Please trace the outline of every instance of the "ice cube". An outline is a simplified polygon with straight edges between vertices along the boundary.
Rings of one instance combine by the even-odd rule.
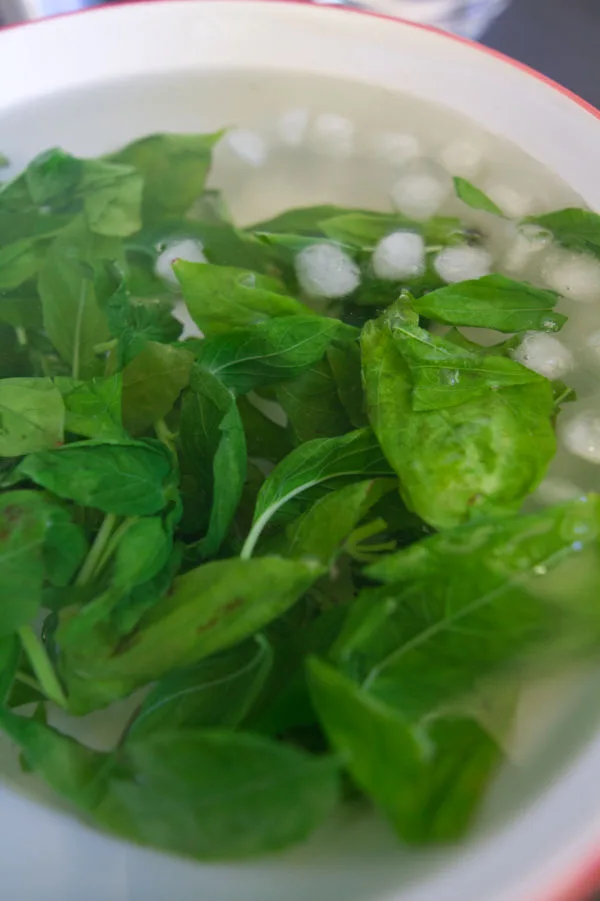
[[[557,249],[550,253],[543,263],[542,270],[542,275],[548,286],[568,299],[585,303],[589,303],[600,300],[600,263],[591,256],[566,251]]]
[[[573,357],[569,349],[562,344],[557,338],[547,333],[534,331],[526,333],[520,345],[513,351],[512,355],[515,360],[530,369],[551,380],[560,379],[573,368],[574,362]]]
[[[281,142],[291,147],[298,147],[303,141],[307,131],[309,120],[309,111],[305,108],[295,108],[289,110],[281,115],[276,122],[276,131]]]
[[[262,136],[253,130],[239,128],[231,131],[226,135],[226,142],[232,152],[241,160],[245,163],[255,168],[260,168],[266,161],[268,154],[268,150],[266,142]]]
[[[378,158],[385,161],[394,166],[403,166],[412,161],[418,158],[421,152],[421,147],[418,140],[414,135],[407,133],[386,132],[375,136],[373,143],[373,147],[374,155]]]
[[[588,411],[580,413],[569,420],[562,428],[562,439],[565,446],[570,452],[592,463],[600,464],[600,415]]]
[[[555,477],[548,477],[538,487],[535,493],[536,498],[544,505],[551,505],[565,502],[581,496],[586,493],[575,484],[566,479]]]
[[[178,320],[183,326],[183,330],[179,338],[182,341],[190,337],[194,338],[203,337],[203,334],[190,315],[188,308],[184,301],[179,301],[175,306],[173,313],[174,318]]]
[[[360,271],[358,265],[340,248],[334,244],[324,243],[318,243],[307,247],[298,253],[295,260],[296,273],[301,287],[307,295],[316,297],[337,298],[343,297],[353,292],[358,286],[360,282]]]
[[[372,264],[374,272],[377,278],[388,280],[397,280],[421,276],[425,270],[425,246],[423,238],[419,235],[410,231],[397,231],[382,239],[376,247],[372,257]]]
[[[436,214],[451,192],[452,186],[450,178],[441,169],[438,173],[432,168],[427,167],[419,168],[414,167],[401,176],[392,189],[391,196],[392,202],[396,209],[406,216],[418,221],[425,220]]]
[[[588,335],[585,340],[586,346],[595,362],[600,362],[600,331],[597,330]]]
[[[445,282],[452,283],[479,278],[489,274],[491,265],[491,256],[489,252],[482,248],[465,245],[459,245],[445,248],[436,255],[433,265],[438,274]]]
[[[354,150],[355,132],[355,125],[350,119],[334,113],[323,113],[316,116],[312,127],[311,142],[315,150],[327,156],[334,158],[346,158],[352,155]]]
[[[170,243],[164,248],[156,260],[154,270],[156,275],[171,285],[176,286],[180,285],[174,273],[172,267],[173,262],[180,259],[190,262],[199,263],[207,263],[208,261],[203,252],[203,246],[200,241],[192,239],[181,239]]]
[[[475,177],[481,169],[484,161],[484,148],[480,142],[463,139],[452,141],[441,149],[439,153],[439,161],[450,174],[469,179]]]
[[[516,229],[512,243],[508,247],[502,261],[502,267],[509,272],[519,272],[529,264],[535,255],[550,245],[552,241],[552,236],[550,232],[533,224],[525,224]]]
[[[532,210],[534,203],[534,199],[530,193],[518,187],[499,183],[491,183],[485,187],[485,192],[492,201],[501,209],[504,214],[510,218],[520,218],[529,214]]]

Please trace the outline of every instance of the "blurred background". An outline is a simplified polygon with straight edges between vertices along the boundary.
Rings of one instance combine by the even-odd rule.
[[[598,52],[600,35],[600,0],[348,0],[348,5],[357,6],[439,27],[466,37],[474,38],[533,67],[571,89],[594,105],[600,107],[600,56]],[[104,0],[0,0],[0,27],[23,21],[59,14],[102,4]],[[325,4],[344,5],[344,0],[316,0]]]

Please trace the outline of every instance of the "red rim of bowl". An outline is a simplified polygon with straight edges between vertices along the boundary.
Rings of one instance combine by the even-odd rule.
[[[429,32],[460,43],[507,64],[544,83],[564,96],[596,118],[600,120],[600,110],[564,86],[533,68],[497,50],[490,48],[471,39],[448,32],[434,26],[416,22],[365,9],[323,4],[317,5],[310,0],[258,0],[264,3],[282,3],[329,9],[342,13],[348,13],[367,16]],[[565,883],[550,894],[540,897],[538,901],[585,901],[600,884],[600,844],[595,854],[580,864],[576,872],[565,878]],[[67,18],[78,15],[103,12],[121,6],[134,6],[143,3],[169,3],[171,0],[118,0],[114,5],[101,5],[59,14],[51,18],[56,19]],[[35,25],[47,20],[47,18],[14,23],[2,27],[0,31]],[[244,0],[220,0],[220,2],[244,2]]]

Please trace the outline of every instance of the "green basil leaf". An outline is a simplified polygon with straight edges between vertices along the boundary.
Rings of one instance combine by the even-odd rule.
[[[38,493],[29,491],[10,491],[0,495],[0,637],[8,635],[29,622],[36,614],[41,603],[44,574],[44,547],[48,527],[51,517],[51,508]]]
[[[245,433],[248,453],[248,457],[278,462],[292,450],[292,445],[289,434],[283,427],[272,420],[244,395],[237,399],[237,404]]]
[[[167,299],[154,297],[149,299],[133,298],[126,282],[122,282],[106,303],[105,309],[110,333],[113,337],[118,339],[117,363],[120,368],[141,352],[148,342],[170,343],[178,339],[182,330],[181,323],[173,317],[173,303]]]
[[[600,258],[600,214],[588,210],[573,208],[569,208],[539,216],[528,217],[525,221],[535,224],[550,231],[558,243],[571,250],[593,254],[596,258]]]
[[[460,350],[452,343],[412,324],[399,315],[390,322],[395,345],[409,369],[413,385],[411,401],[413,410],[420,411],[440,409],[460,405],[475,398],[488,396],[502,388],[540,382],[543,378],[533,371],[507,357],[496,355],[487,355],[484,348],[480,348],[478,353]]]
[[[0,381],[0,457],[14,457],[47,448],[55,447],[62,442],[65,417],[65,409],[61,395],[50,379],[42,378],[5,378]]]
[[[153,579],[166,563],[171,551],[172,544],[170,535],[168,534],[160,517],[154,516],[141,518],[131,523],[117,546],[111,580],[112,585],[123,590],[130,590],[137,585]]]
[[[352,777],[387,814],[401,838],[411,843],[454,840],[461,836],[471,821],[481,799],[482,793],[500,761],[500,752],[491,738],[474,722],[462,717],[448,715],[432,718],[416,727],[387,705],[320,660],[312,658],[309,663],[309,681],[312,699],[333,748],[341,754]]]
[[[180,426],[180,436],[182,459],[184,510],[188,507],[196,508],[194,518],[188,516],[188,520],[208,531],[197,547],[202,557],[213,556],[218,550],[228,531],[242,494],[246,471],[247,456],[243,425],[232,394],[210,373],[195,369],[192,376],[191,387],[183,395]]]
[[[28,165],[23,176],[30,197],[35,205],[63,205],[71,199],[79,184],[85,162],[78,159],[59,148],[53,148],[36,156]]]
[[[179,260],[174,263],[173,269],[181,285],[182,292],[192,318],[205,335],[214,335],[240,327],[246,327],[278,317],[300,316],[307,317],[311,311],[295,299],[286,294],[283,284],[276,279],[243,269],[203,263],[191,263],[184,260]]]
[[[0,705],[5,706],[11,693],[21,654],[21,645],[16,635],[6,635],[0,639]]]
[[[100,373],[103,363],[95,354],[95,346],[111,337],[102,305],[115,291],[115,281],[110,267],[122,256],[120,244],[116,239],[92,234],[80,219],[76,219],[53,241],[39,275],[39,290],[42,303],[44,329],[61,356],[72,368],[73,378],[86,378]]]
[[[118,440],[125,437],[121,419],[121,404],[122,384],[121,373],[105,378],[93,378],[87,381],[82,381],[64,376],[55,377],[54,382],[62,396],[65,407],[65,430],[89,438]]]
[[[485,211],[494,215],[503,217],[504,213],[486,194],[470,182],[462,177],[454,177],[453,179],[455,192],[457,197],[473,209]]]
[[[84,166],[83,175],[78,189],[83,196],[83,206],[90,231],[100,235],[119,237],[126,237],[135,233],[141,228],[142,195],[144,188],[144,181],[131,165],[117,165],[100,160],[86,160]]]
[[[39,270],[44,258],[43,247],[39,239],[23,238],[0,248],[0,290],[4,291],[16,288],[34,277]]]
[[[124,426],[132,434],[139,434],[169,413],[183,389],[188,385],[193,359],[193,355],[178,347],[155,342],[147,342],[143,348],[125,367],[122,372],[122,413]]]
[[[303,839],[332,812],[338,800],[337,764],[330,758],[315,758],[300,751],[254,735],[215,730],[186,730],[131,738],[119,754],[110,777],[110,789],[105,801],[94,811],[98,820],[141,843],[203,859],[224,859],[244,857],[278,849]]]
[[[558,331],[567,319],[564,315],[553,312],[559,297],[556,292],[538,288],[524,282],[518,282],[501,275],[495,274],[476,279],[445,286],[411,301],[411,308],[420,315],[450,325],[484,327],[508,333],[530,330]]]
[[[286,414],[295,443],[299,443],[317,438],[334,437],[351,431],[352,425],[341,402],[337,387],[327,358],[323,358],[296,378],[281,383],[277,388],[277,399]]]
[[[69,584],[81,566],[88,552],[88,545],[84,530],[73,520],[69,511],[59,506],[53,506],[50,510],[50,515],[47,521],[45,543],[43,553],[45,572],[48,579],[54,586],[61,587]]]
[[[287,316],[265,322],[251,328],[237,329],[231,333],[211,337],[200,342],[197,357],[200,368],[210,372],[236,393],[245,393],[260,386],[295,377],[323,357],[328,346],[335,337],[354,337],[355,330],[334,319],[308,315],[304,316]]]
[[[517,510],[525,498],[541,481],[555,452],[556,442],[552,425],[554,403],[551,385],[545,380],[501,389],[467,402],[434,410],[413,410],[411,401],[413,384],[409,367],[399,350],[391,328],[385,321],[368,323],[363,330],[361,342],[368,414],[374,431],[387,458],[399,477],[401,495],[406,505],[429,524],[437,528],[447,528],[477,517],[506,515]]]
[[[364,395],[362,383],[360,344],[355,341],[336,341],[330,345],[327,351],[327,357],[336,386],[339,397],[348,417],[354,428],[361,428],[367,425],[368,421],[364,407]]]
[[[177,578],[168,595],[153,606],[120,652],[108,645],[104,649],[93,646],[93,654],[83,641],[66,649],[61,646],[60,670],[68,690],[70,708],[77,713],[89,711],[131,693],[135,688],[161,677],[174,667],[187,666],[250,637],[294,604],[324,570],[314,561],[286,560],[276,557],[264,557],[254,560],[229,559],[205,564]],[[56,641],[61,645],[59,628]]]
[[[222,131],[211,134],[199,135],[175,134],[154,134],[134,142],[109,157],[110,162],[133,166],[142,177],[144,185],[143,200],[143,218],[145,223],[157,222],[162,219],[178,217],[184,215],[202,192],[211,163],[212,149],[222,135]]]
[[[129,516],[154,514],[165,507],[172,493],[172,462],[165,448],[157,442],[139,442],[103,443],[96,440],[72,444],[55,451],[42,451],[28,456],[20,463],[20,472],[38,484],[61,497],[69,499],[83,506],[94,507],[106,513]]]
[[[440,707],[468,705],[473,692],[494,678],[531,670],[554,671],[557,666],[595,651],[600,639],[600,618],[594,601],[600,585],[600,502],[595,495],[529,515],[459,527],[427,538],[368,567],[369,576],[387,583],[382,587],[365,591],[353,606],[335,649],[335,658],[376,696],[413,721]]]
[[[462,232],[460,220],[453,218],[433,218],[425,223],[419,223],[397,214],[344,211],[343,215],[321,220],[320,225],[324,234],[331,239],[365,251],[370,251],[386,236],[398,230],[411,230],[422,234],[427,244],[436,245],[454,243],[461,238]]]
[[[359,482],[345,486],[317,500],[292,526],[288,527],[285,554],[293,558],[314,557],[329,567],[343,551],[344,543],[362,519],[384,494],[392,490],[396,485],[395,480],[378,479]]]
[[[388,475],[392,473],[372,432],[368,429],[353,431],[337,438],[317,439],[305,443],[297,448],[279,463],[265,481],[258,495],[252,528],[245,543],[241,556],[250,556],[265,526],[278,512],[282,507],[300,495],[333,479],[344,479],[345,483],[364,480],[365,476]]]
[[[319,206],[305,207],[288,210],[281,214],[270,219],[257,223],[250,227],[250,231],[269,233],[282,233],[312,236],[319,236],[323,234],[320,225],[322,221],[346,214],[348,209],[331,205],[323,205]]]
[[[129,735],[147,735],[173,729],[200,727],[207,728],[225,726],[233,729],[242,722],[263,687],[272,667],[272,650],[267,640],[259,634],[254,639],[211,657],[184,669],[175,670],[160,680],[147,696],[129,730]]]

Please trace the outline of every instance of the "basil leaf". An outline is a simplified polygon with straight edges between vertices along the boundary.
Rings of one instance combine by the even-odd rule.
[[[334,478],[343,478],[347,481],[363,480],[368,475],[390,475],[391,471],[372,432],[368,429],[353,431],[337,438],[317,439],[305,443],[297,448],[276,466],[259,491],[252,528],[242,549],[242,557],[249,557],[266,525],[282,507],[300,495]]]
[[[55,451],[43,451],[27,456],[20,464],[20,472],[41,486],[80,505],[94,507],[106,513],[129,516],[154,514],[165,507],[172,492],[172,464],[165,448],[157,442],[136,442],[106,443],[90,441],[72,444]]]
[[[588,210],[572,208],[537,216],[528,217],[525,221],[539,226],[550,231],[558,243],[571,250],[589,253],[600,259],[600,215]]]
[[[79,184],[85,162],[78,159],[59,148],[53,148],[36,156],[29,164],[23,174],[23,179],[32,202],[37,205],[64,205],[73,195]]]
[[[500,516],[516,511],[528,493],[539,484],[555,452],[556,444],[552,423],[554,400],[550,383],[544,380],[514,387],[503,388],[467,402],[434,410],[413,410],[411,401],[413,386],[410,369],[399,350],[390,325],[384,321],[366,323],[361,340],[367,407],[372,427],[387,458],[399,477],[401,495],[406,505],[429,524],[437,528],[446,528],[482,516]]]
[[[193,373],[190,389],[184,394],[181,413],[180,432],[183,472],[193,483],[193,492],[186,497],[186,483],[184,479],[184,504],[201,505],[200,515],[194,519],[199,527],[207,526],[207,533],[197,546],[202,557],[212,556],[217,552],[227,533],[241,497],[246,474],[247,456],[243,425],[232,394],[209,373],[196,369]]]
[[[324,358],[317,362],[310,368],[294,379],[283,382],[277,387],[277,399],[286,414],[295,443],[299,443],[317,438],[334,437],[351,431],[352,425],[341,402],[328,360]]]
[[[136,841],[204,859],[235,857],[274,850],[305,838],[333,809],[338,799],[337,767],[331,759],[316,758],[256,736],[213,730],[187,730],[131,738],[114,755],[93,751],[42,723],[0,709],[0,726],[21,748],[28,766],[43,776],[52,788],[110,831]]]
[[[504,213],[486,194],[470,182],[462,177],[454,177],[453,179],[456,196],[466,204],[472,208],[478,210],[482,210],[497,216],[504,217]]]
[[[433,218],[425,223],[419,223],[397,214],[345,211],[342,215],[322,220],[320,224],[323,231],[330,239],[367,251],[373,250],[377,243],[389,234],[399,230],[411,230],[422,234],[427,244],[433,245],[455,243],[461,236],[462,232],[460,220],[453,218]]]
[[[600,505],[596,495],[533,514],[465,526],[435,535],[379,561],[366,570],[371,577],[387,582],[384,587],[364,592],[352,609],[335,649],[336,660],[367,685],[370,692],[410,719],[422,717],[439,706],[467,704],[475,688],[494,677],[529,668],[554,671],[557,664],[594,651],[600,638],[600,620],[593,601],[600,582]]]
[[[174,342],[179,338],[182,330],[181,323],[173,317],[173,303],[169,300],[152,298],[146,300],[132,297],[126,282],[121,282],[118,288],[108,300],[105,307],[110,334],[118,339],[117,362],[119,367],[127,363],[143,350],[149,341],[165,343]]]
[[[43,555],[46,577],[53,585],[59,587],[68,585],[74,577],[83,563],[88,551],[88,545],[84,531],[81,526],[74,522],[69,511],[59,506],[51,506],[46,528],[46,534]]]
[[[485,355],[483,348],[477,353],[460,350],[453,344],[426,331],[399,316],[393,320],[392,333],[396,347],[409,368],[413,386],[411,399],[412,409],[418,411],[441,409],[462,404],[475,398],[488,396],[501,388],[541,382],[542,377],[511,359],[500,355]]]
[[[211,657],[205,659],[185,669],[175,670],[160,680],[147,696],[129,730],[129,736],[149,735],[172,729],[226,726],[233,729],[242,722],[262,689],[271,670],[273,654],[268,641],[258,634],[254,639]]]
[[[53,242],[39,276],[39,290],[42,303],[44,329],[61,356],[71,366],[73,378],[84,378],[99,374],[102,365],[94,350],[96,345],[108,339],[110,335],[102,305],[115,290],[114,278],[110,270],[111,265],[121,257],[121,249],[118,240],[91,234],[79,219],[75,219]]]
[[[87,160],[84,165],[83,176],[78,189],[83,196],[83,206],[87,223],[91,231],[100,235],[120,237],[126,237],[135,233],[141,228],[142,195],[144,188],[144,181],[132,166],[125,165],[117,165],[100,160]]]
[[[11,693],[21,654],[21,648],[20,643],[16,635],[6,635],[0,639],[0,705],[5,706]]]
[[[51,379],[41,378],[3,378],[0,382],[0,457],[13,457],[47,448],[55,447],[62,442],[65,416],[65,409],[60,393],[53,384]]]
[[[206,335],[215,335],[239,327],[245,327],[264,322],[276,317],[300,315],[306,317],[311,311],[293,298],[286,295],[284,286],[278,280],[249,271],[228,266],[216,266],[204,263],[192,263],[182,260],[174,262],[173,269],[181,285],[182,292],[192,319]]]
[[[82,381],[64,376],[55,377],[54,384],[61,393],[65,407],[65,429],[75,434],[90,438],[118,440],[125,437],[121,421],[121,405],[122,383],[121,373],[105,378],[94,378],[87,381]]]
[[[313,316],[286,316],[246,329],[237,329],[229,334],[217,335],[200,342],[197,357],[199,366],[219,379],[229,388],[238,393],[245,393],[259,386],[295,377],[322,357],[332,340],[337,337],[349,337],[354,335],[354,330],[335,319]]]
[[[278,462],[292,450],[292,445],[288,431],[271,419],[252,402],[246,396],[238,397],[237,404],[246,437],[248,457]]]
[[[320,225],[322,221],[348,213],[347,209],[331,205],[320,205],[322,206],[303,207],[289,210],[271,219],[257,223],[250,227],[250,231],[269,233],[282,233],[312,236],[319,236],[323,234]]]
[[[451,325],[489,328],[508,333],[531,330],[559,331],[567,317],[553,311],[559,297],[556,292],[538,288],[524,282],[518,282],[501,275],[494,274],[477,279],[448,285],[411,301],[411,308],[421,316]]]
[[[330,345],[327,351],[327,360],[330,366],[340,400],[353,427],[358,428],[364,427],[368,422],[364,407],[364,398],[362,382],[360,344],[355,341],[336,341]]]
[[[4,291],[16,288],[34,277],[40,268],[44,257],[42,244],[39,239],[23,238],[0,248],[0,290]]]
[[[500,761],[499,749],[474,721],[448,714],[431,718],[425,723],[414,726],[392,708],[320,660],[314,658],[309,661],[309,681],[312,699],[333,748],[341,754],[354,780],[386,812],[399,835],[407,842],[448,841],[460,837],[471,821],[480,801],[482,793]]]
[[[60,670],[69,694],[69,708],[76,713],[86,712],[130,694],[135,688],[161,677],[174,667],[187,666],[250,637],[291,606],[323,571],[315,561],[286,560],[276,557],[263,557],[249,561],[234,558],[205,564],[177,578],[168,595],[155,604],[141,621],[135,633],[120,651],[108,645],[103,649],[92,643],[92,650],[82,641],[66,648],[61,644],[61,629],[56,634],[61,649]]]
[[[145,223],[157,222],[165,218],[174,218],[185,214],[196,199],[202,193],[211,162],[212,149],[222,135],[222,131],[211,134],[200,135],[172,134],[155,134],[136,141],[109,157],[110,162],[132,166],[143,178],[144,187],[143,198],[143,219]]]
[[[292,526],[288,527],[285,554],[294,558],[313,557],[329,567],[343,551],[345,542],[358,524],[383,495],[395,488],[395,480],[378,479],[359,482],[348,485],[318,499]]]
[[[180,348],[155,342],[147,342],[143,348],[124,368],[121,375],[122,381],[122,413],[124,426],[132,434],[138,434],[168,414],[189,381],[193,358],[192,354]]]
[[[12,491],[0,494],[0,606],[0,637],[8,635],[25,625],[35,616],[41,603],[44,574],[44,560],[43,555],[47,529],[51,518],[51,508],[38,493],[29,491]]]
[[[110,780],[110,790],[105,802],[95,810],[99,821],[140,842],[203,859],[230,859],[278,849],[303,839],[332,811],[338,800],[337,764],[329,758],[315,758],[300,751],[253,735],[214,730],[186,730],[136,738],[132,736],[118,756]]]

